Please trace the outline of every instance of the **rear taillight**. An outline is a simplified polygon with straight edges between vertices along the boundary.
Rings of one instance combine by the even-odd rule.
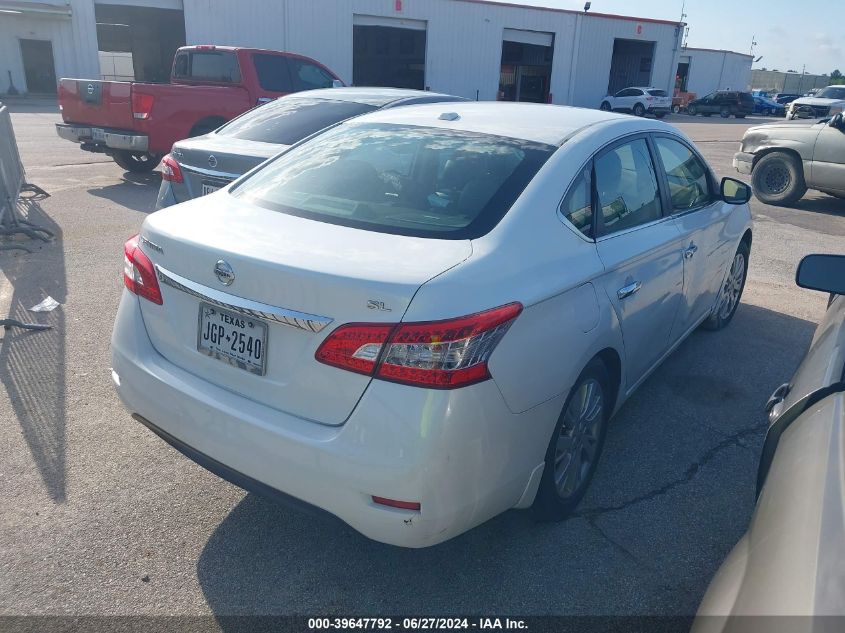
[[[163,303],[160,287],[156,276],[154,267],[151,261],[139,247],[139,236],[137,235],[127,240],[124,246],[124,283],[127,289],[139,296],[159,305]]]
[[[133,91],[131,97],[133,117],[137,119],[149,119],[153,107],[154,99],[154,95],[138,93]]]
[[[163,180],[171,182],[180,183],[184,182],[182,171],[177,161],[169,154],[162,159],[162,167],[161,172]]]
[[[327,364],[390,381],[417,386],[448,389],[461,387],[490,378],[487,362],[494,349],[522,310],[522,304],[512,303],[497,308],[467,316],[440,321],[390,324],[350,324],[339,327],[325,340],[316,353],[316,359]]]

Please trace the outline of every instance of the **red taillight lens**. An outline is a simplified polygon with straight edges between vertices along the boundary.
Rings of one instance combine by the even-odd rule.
[[[142,94],[133,91],[131,98],[133,117],[137,119],[148,119],[150,116],[154,101],[154,96],[149,94]]]
[[[494,309],[459,318],[431,322],[401,323],[394,326],[383,324],[350,324],[339,327],[323,342],[316,354],[317,360],[345,369],[371,375],[381,379],[417,386],[448,389],[461,387],[490,378],[487,362],[494,349],[522,310],[522,304],[512,303]]]
[[[160,288],[152,262],[140,248],[138,244],[139,236],[137,235],[127,240],[124,246],[124,283],[127,289],[137,295],[161,306],[163,302]]]
[[[182,171],[177,161],[169,154],[162,159],[162,167],[161,172],[163,180],[171,182],[180,183],[184,182]]]

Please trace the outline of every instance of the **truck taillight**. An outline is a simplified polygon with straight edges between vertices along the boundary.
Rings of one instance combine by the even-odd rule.
[[[154,99],[154,95],[138,93],[133,91],[131,97],[133,117],[137,119],[149,119],[153,107]]]
[[[161,172],[163,180],[176,183],[183,183],[184,181],[183,175],[180,167],[177,161],[173,158],[171,154],[167,154],[162,160],[162,165]]]
[[[444,389],[457,388],[485,380],[490,377],[487,363],[492,352],[523,309],[521,303],[511,303],[500,307],[459,318],[437,321],[391,324],[349,324],[341,326],[329,335],[316,352],[315,358],[321,362],[381,379],[416,386]]]
[[[162,305],[163,301],[160,288],[152,262],[139,247],[139,234],[128,239],[124,246],[124,284],[129,291],[158,305]]]

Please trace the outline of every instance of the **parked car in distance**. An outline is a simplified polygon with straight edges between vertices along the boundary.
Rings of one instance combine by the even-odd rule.
[[[754,96],[754,114],[762,114],[768,116],[779,116],[781,117],[785,115],[785,106],[780,104],[773,100],[766,97],[762,97]]]
[[[676,114],[686,110],[689,103],[697,98],[696,93],[688,92],[683,92],[676,89],[673,96],[672,103],[672,112]]]
[[[801,96],[800,94],[790,93],[778,93],[772,97],[776,102],[781,104],[785,106]]]
[[[343,120],[382,108],[424,103],[466,101],[464,98],[427,91],[390,88],[343,88],[315,90],[289,95],[249,111],[218,129],[205,135],[176,142],[170,154],[164,158],[161,183],[156,208],[162,208],[210,193],[225,186],[260,163],[306,137]]]
[[[820,90],[815,95],[798,98],[790,103],[787,116],[791,119],[803,116],[810,118],[820,118],[834,115],[845,111],[845,85],[833,85]]]
[[[845,530],[845,489],[842,484],[842,467],[845,457],[845,295],[845,255],[809,255],[802,260],[796,276],[798,286],[832,293],[831,302],[815,333],[810,348],[791,380],[777,389],[767,404],[770,422],[759,465],[757,481],[758,501],[747,532],[732,550],[713,579],[700,606],[692,633],[719,633],[740,630],[758,630],[753,619],[745,618],[746,629],[725,618],[735,616],[841,616],[845,615],[845,553],[842,536]],[[795,631],[796,618],[789,622],[757,617],[764,631]]]
[[[741,300],[751,243],[750,187],[729,177],[719,181],[690,141],[676,129],[657,121],[551,105],[466,102],[386,108],[344,122],[278,155],[224,190],[147,215],[139,235],[125,243],[125,286],[112,337],[113,381],[124,404],[134,417],[197,462],[242,486],[278,497],[286,495],[326,510],[370,538],[400,546],[421,547],[442,542],[510,508],[530,508],[542,519],[561,519],[575,508],[595,473],[609,418],[647,377],[699,324],[717,330],[729,324]]]
[[[60,137],[80,144],[82,150],[109,154],[120,167],[133,172],[152,171],[177,140],[205,134],[257,105],[288,93],[343,84],[335,74],[315,60],[294,54],[262,49],[200,45],[179,48],[175,54],[170,84],[72,79],[60,79],[59,100],[63,122],[55,125]]]
[[[651,113],[657,118],[662,118],[671,111],[672,101],[665,90],[652,87],[630,87],[619,91],[614,95],[605,97],[600,104],[600,109],[604,111],[627,112],[641,117]]]
[[[789,205],[798,201],[810,188],[841,198],[845,198],[845,123],[840,112],[829,119],[787,122],[751,127],[744,134],[739,151],[734,156],[733,165],[740,174],[751,174],[754,193],[762,202],[774,205]]]
[[[742,118],[753,113],[754,109],[754,98],[750,93],[735,91],[717,91],[690,102],[687,107],[687,114],[694,116],[701,114],[707,118],[713,114],[718,114],[723,118],[735,117]]]

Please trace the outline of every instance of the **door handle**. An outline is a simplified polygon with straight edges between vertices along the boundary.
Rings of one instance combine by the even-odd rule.
[[[642,282],[636,281],[619,289],[617,292],[617,296],[619,300],[621,300],[631,296],[638,292],[642,286]]]
[[[698,249],[698,246],[691,242],[689,246],[683,251],[683,255],[685,259],[690,259],[694,256]]]

